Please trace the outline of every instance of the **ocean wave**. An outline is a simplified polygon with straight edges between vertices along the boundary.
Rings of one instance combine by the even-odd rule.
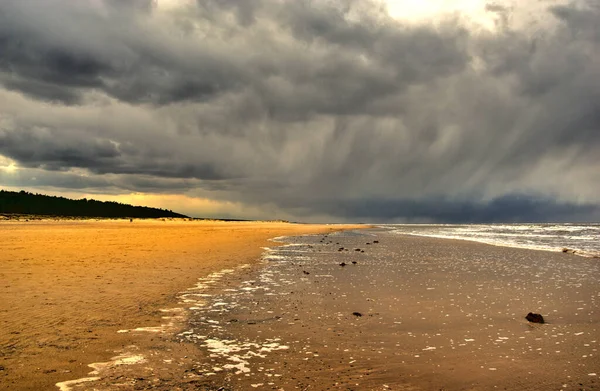
[[[405,224],[385,226],[395,233],[446,239],[467,240],[499,246],[558,252],[568,249],[569,253],[590,257],[600,257],[600,225],[596,224],[585,225],[561,224],[520,224],[508,225],[504,224],[466,225],[416,225]]]

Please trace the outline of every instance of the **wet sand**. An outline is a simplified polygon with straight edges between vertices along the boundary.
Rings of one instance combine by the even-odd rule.
[[[159,221],[86,221],[7,221],[0,224],[0,390],[57,390],[55,383],[94,376],[89,364],[98,363],[94,368],[100,372],[112,367],[134,368],[136,362],[149,362],[159,352],[168,352],[171,359],[186,363],[198,355],[198,347],[175,339],[175,333],[185,319],[185,312],[177,309],[168,313],[161,310],[177,308],[180,292],[195,285],[198,279],[217,271],[256,263],[262,251],[261,247],[274,245],[267,239],[277,236],[331,231],[340,227],[275,223]],[[183,364],[176,370],[166,372],[163,380],[180,382],[185,369]],[[112,389],[120,389],[118,378],[113,380]],[[125,381],[126,389],[134,389],[129,380]],[[68,389],[70,384],[65,382],[62,389]],[[93,383],[87,382],[80,385],[87,387]],[[124,332],[138,328],[143,331]]]
[[[111,389],[312,390],[591,390],[599,388],[600,357],[598,351],[600,343],[600,265],[597,260],[558,253],[497,247],[472,242],[401,236],[378,230],[286,239],[292,244],[268,252],[262,265],[219,273],[201,280],[187,292],[188,305],[192,307],[186,330],[179,332],[177,341],[198,347],[198,355],[183,359],[157,353],[158,361],[135,366],[115,368],[98,390]],[[542,325],[528,323],[524,318],[529,311],[542,313],[548,323]],[[160,377],[173,368],[185,368],[179,379]],[[122,388],[114,388],[119,379],[124,379]]]

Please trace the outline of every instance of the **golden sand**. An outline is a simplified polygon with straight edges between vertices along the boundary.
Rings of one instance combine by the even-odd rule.
[[[345,228],[341,226],[303,225],[281,223],[170,221],[150,220],[88,221],[54,221],[0,222],[0,386],[1,390],[57,390],[55,383],[87,377],[91,370],[88,365],[95,362],[107,362],[118,351],[129,346],[169,349],[167,341],[159,341],[150,333],[144,337],[118,331],[142,326],[157,327],[164,323],[160,309],[172,307],[177,303],[177,294],[194,284],[198,278],[219,270],[259,260],[263,246],[274,246],[268,239],[276,236],[326,232]],[[177,354],[185,355],[190,346],[179,346]]]

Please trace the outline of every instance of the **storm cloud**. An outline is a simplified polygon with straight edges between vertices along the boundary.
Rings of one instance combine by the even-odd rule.
[[[130,192],[169,193],[246,205],[254,217],[283,216],[299,220],[362,221],[556,221],[600,219],[600,8],[596,1],[553,1],[534,7],[499,1],[480,4],[486,26],[466,12],[440,13],[424,20],[392,15],[385,1],[257,0],[145,1],[89,0],[78,2],[64,0],[0,2],[0,157],[13,163],[11,170],[0,167],[0,186],[121,194]]]

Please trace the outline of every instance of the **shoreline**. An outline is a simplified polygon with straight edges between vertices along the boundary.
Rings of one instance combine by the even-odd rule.
[[[597,386],[598,315],[596,311],[598,265],[587,258],[573,258],[565,263],[562,254],[545,255],[524,249],[503,248],[480,243],[419,237],[400,237],[370,230],[361,235],[334,234],[324,241],[316,237],[293,240],[291,246],[277,248],[267,256],[269,263],[236,286],[221,286],[192,318],[182,337],[206,353],[194,366],[190,376],[208,389],[244,390],[249,389],[359,389],[488,390],[497,387],[509,390],[534,389],[560,389],[564,385],[586,389]],[[524,318],[529,310],[543,314],[547,321],[545,325],[533,325]],[[159,390],[169,390],[173,384],[166,384]],[[351,250],[339,252],[339,245]]]
[[[268,240],[275,237],[328,232],[365,226],[335,225],[307,225],[266,222],[167,221],[155,220],[99,220],[46,221],[1,223],[0,261],[3,281],[0,292],[5,299],[0,306],[0,334],[1,352],[0,389],[39,390],[57,390],[55,384],[90,377],[88,364],[107,363],[120,355],[115,352],[127,350],[148,350],[152,347],[192,354],[195,347],[182,345],[165,335],[118,332],[143,327],[159,327],[165,315],[161,310],[175,307],[181,293],[196,283],[197,279],[215,272],[242,264],[257,264],[265,246],[273,247],[279,245]]]
[[[437,239],[446,240],[451,240],[464,241],[499,247],[527,250],[547,252],[555,254],[558,253],[563,253],[575,255],[586,258],[600,258],[600,256],[592,254],[589,254],[581,250],[564,247],[560,249],[556,249],[536,247],[532,247],[513,245],[494,243],[487,241],[465,238],[451,237],[439,236],[427,235],[423,235],[408,233],[403,233],[400,235],[404,235],[416,237]]]
[[[339,389],[372,389],[414,387],[427,390],[454,389],[484,390],[498,384],[512,391],[543,378],[541,390],[580,383],[595,387],[598,340],[598,315],[593,311],[599,294],[595,282],[599,265],[584,256],[566,260],[564,254],[490,245],[475,241],[396,234],[368,226],[311,226],[265,223],[147,222],[135,228],[128,222],[52,223],[53,228],[72,229],[80,239],[88,237],[88,248],[78,248],[79,256],[117,247],[126,256],[120,260],[133,267],[116,269],[122,283],[114,293],[133,292],[139,303],[149,288],[170,290],[156,301],[146,298],[141,308],[129,307],[136,313],[114,317],[110,324],[90,307],[79,313],[96,316],[94,327],[88,330],[47,321],[46,334],[25,329],[19,338],[43,339],[38,351],[25,348],[20,383],[7,383],[6,370],[0,370],[0,389],[77,391],[92,388],[99,391],[147,389],[168,390],[232,390],[284,388]],[[53,235],[40,255],[73,242],[71,235]],[[547,316],[547,324],[540,327],[528,325],[524,318],[526,311],[535,311]],[[16,368],[8,355],[3,340],[0,364],[7,369]],[[77,371],[59,372],[60,364],[78,357]],[[26,252],[40,244],[26,242],[9,251]],[[116,277],[105,270],[100,281],[109,282]],[[5,321],[5,310],[0,303],[0,321]],[[539,359],[553,371],[538,368]],[[180,276],[176,291],[171,278]],[[134,265],[137,256],[149,262]],[[202,254],[203,267],[198,266],[197,254]],[[200,248],[181,245],[202,242]],[[29,223],[23,223],[25,232],[34,227]],[[59,310],[56,298],[50,309]],[[162,242],[162,248],[145,251]],[[50,386],[51,377],[62,377]],[[145,249],[131,245],[145,242]],[[70,263],[63,270],[76,271]],[[157,274],[148,273],[152,267],[159,269]],[[87,283],[97,280],[93,273]],[[515,379],[503,377],[513,372]],[[439,318],[442,323],[426,320]]]
[[[443,236],[427,235],[422,234],[397,232],[397,234],[415,237],[428,238],[446,240],[451,240],[464,241],[488,245],[496,247],[512,248],[517,249],[539,251],[547,252],[555,254],[558,253],[562,253],[575,255],[586,258],[598,259],[600,258],[600,254],[592,253],[579,249],[575,249],[567,247],[558,247],[554,248],[544,247],[537,247],[514,244],[500,243],[496,243],[489,241],[479,240],[472,238],[467,238]],[[386,229],[389,227],[381,226],[376,227]]]

